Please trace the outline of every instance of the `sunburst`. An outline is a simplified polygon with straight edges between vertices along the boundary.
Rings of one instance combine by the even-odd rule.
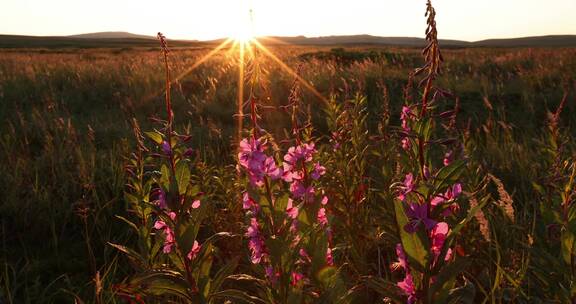
[[[257,39],[254,30],[253,13],[250,8],[248,18],[238,24],[235,25],[233,35],[215,47],[209,52],[172,80],[172,82],[177,82],[194,71],[194,70],[207,61],[226,47],[229,46],[228,54],[237,57],[238,69],[237,86],[237,101],[238,135],[240,140],[242,128],[244,106],[245,102],[244,97],[245,90],[244,86],[245,82],[245,72],[246,58],[255,56],[253,49],[261,50],[257,53],[263,55],[269,58],[280,67],[280,69],[296,79],[302,86],[323,102],[327,102],[327,100],[310,82],[304,79]],[[266,40],[274,40],[266,37]]]

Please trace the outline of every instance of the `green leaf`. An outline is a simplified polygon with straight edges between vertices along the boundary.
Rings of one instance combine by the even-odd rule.
[[[137,206],[139,202],[139,200],[136,196],[131,194],[127,192],[124,192],[124,199],[133,206],[135,205]]]
[[[365,283],[367,287],[378,293],[383,296],[392,299],[394,302],[399,303],[405,302],[405,298],[401,294],[401,290],[397,287],[396,283],[388,281],[380,277],[372,276],[364,278]]]
[[[313,273],[320,272],[327,269],[326,267],[326,258],[328,246],[328,242],[326,234],[321,230],[310,235],[310,239],[307,251],[311,256],[312,261],[311,268]]]
[[[163,296],[169,295],[188,300],[188,302],[193,302],[189,292],[190,288],[189,283],[183,279],[179,272],[164,269],[162,270],[155,270],[142,273],[135,276],[130,280],[130,284],[133,285],[142,287],[143,291],[148,294]]]
[[[303,228],[304,228],[311,225],[310,216],[309,218],[308,213],[306,209],[302,208],[299,211],[298,219],[299,223],[304,225]]]
[[[214,292],[218,292],[222,286],[226,278],[228,278],[234,271],[238,265],[239,257],[236,257],[222,267],[219,270],[214,277],[212,281],[210,293],[210,297]]]
[[[160,183],[163,187],[165,189],[169,189],[170,177],[170,171],[167,165],[166,164],[162,164],[161,168],[161,172]]]
[[[108,242],[109,245],[119,250],[127,255],[129,259],[133,262],[139,267],[143,268],[146,264],[146,260],[142,258],[140,254],[139,254],[135,251],[125,246],[112,243]]]
[[[244,301],[248,303],[269,303],[257,297],[252,296],[247,293],[243,291],[232,289],[222,291],[211,294],[211,297],[218,299],[219,298],[226,300],[237,300]]]
[[[274,211],[275,209],[277,213],[282,215],[286,214],[286,206],[288,205],[288,201],[289,197],[288,198],[288,193],[285,193],[285,194],[281,196],[276,198],[276,201],[274,201]],[[297,204],[294,200],[293,205],[295,208],[297,205]]]
[[[446,187],[456,182],[460,177],[465,168],[466,161],[461,159],[460,160],[456,160],[452,162],[449,166],[442,167],[437,173],[434,179],[434,193],[441,191]]]
[[[131,227],[137,232],[139,231],[139,230],[138,226],[129,220],[124,217],[123,217],[119,215],[115,215],[115,217],[123,221],[129,225]]]
[[[175,171],[177,184],[178,186],[178,190],[180,194],[185,194],[191,179],[191,174],[190,169],[188,165],[185,161],[179,161],[176,165]]]
[[[452,262],[445,265],[436,277],[434,284],[430,287],[428,297],[431,299],[436,299],[434,295],[438,292],[442,293],[444,291],[446,294],[452,287],[448,283],[456,278],[457,274],[458,275],[466,269],[470,263],[468,259],[464,258],[460,258]]]
[[[152,140],[157,144],[159,145],[162,144],[163,140],[163,138],[161,134],[155,131],[151,131],[153,132],[144,132],[145,135]]]
[[[257,283],[260,285],[265,286],[267,285],[267,281],[257,278],[247,274],[237,274],[235,275],[230,275],[226,278],[229,279],[239,281],[248,281]]]
[[[323,291],[320,298],[315,303],[347,303],[351,302],[346,298],[351,296],[352,291],[348,289],[342,277],[340,270],[333,266],[329,266],[323,268],[317,273],[316,278],[320,283]]]
[[[566,264],[571,265],[572,265],[572,261],[574,254],[575,236],[571,231],[567,230],[566,230],[562,233],[561,238],[561,250],[562,256]]]
[[[430,247],[425,244],[424,237],[419,233],[409,233],[405,231],[404,227],[409,221],[409,220],[405,213],[403,203],[399,201],[395,201],[394,204],[398,228],[403,248],[409,261],[410,266],[415,268],[418,271],[423,272],[428,262],[429,256],[429,252],[425,249]]]
[[[185,222],[181,222],[180,230],[181,232],[179,236],[178,234],[177,241],[183,252],[187,254],[193,246],[193,242],[195,241],[200,227],[200,223],[192,219]]]
[[[318,280],[326,285],[330,284],[334,276],[337,275],[338,271],[336,267],[329,266],[322,269],[318,272],[317,277]]]

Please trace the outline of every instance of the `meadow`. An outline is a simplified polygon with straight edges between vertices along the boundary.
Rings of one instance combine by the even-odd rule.
[[[474,48],[442,49],[441,73],[436,75],[435,53],[423,58],[421,49],[362,46],[331,47],[269,46],[270,51],[299,76],[292,74],[256,48],[239,64],[238,50],[227,46],[190,72],[189,68],[211,51],[209,47],[168,49],[168,66],[173,81],[169,93],[173,122],[166,109],[166,67],[161,46],[154,48],[32,49],[0,50],[0,188],[1,247],[0,303],[310,303],[361,303],[392,302],[447,303],[568,303],[576,301],[575,218],[576,48]],[[239,82],[243,87],[243,116],[238,116]],[[432,203],[443,210],[417,210]],[[424,66],[424,75],[412,75],[414,69]],[[240,65],[247,71],[244,80],[239,80]]]

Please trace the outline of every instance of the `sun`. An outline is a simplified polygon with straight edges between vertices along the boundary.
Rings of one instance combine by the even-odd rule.
[[[248,43],[254,39],[254,30],[253,17],[253,13],[252,8],[245,10],[246,14],[241,14],[238,19],[234,27],[233,32],[230,38],[234,39],[237,42],[244,44]]]
[[[254,39],[254,35],[253,32],[250,28],[246,26],[247,27],[240,27],[236,29],[236,31],[231,38],[232,38],[236,41],[244,44],[248,43]]]

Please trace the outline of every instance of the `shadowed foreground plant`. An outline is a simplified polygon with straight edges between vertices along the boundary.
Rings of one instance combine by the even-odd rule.
[[[115,288],[119,296],[133,302],[142,302],[146,299],[157,299],[163,301],[179,300],[194,303],[210,303],[217,302],[218,294],[227,276],[231,274],[237,264],[236,259],[224,264],[216,273],[211,270],[218,256],[218,249],[213,245],[218,239],[232,236],[228,233],[216,233],[203,239],[199,237],[201,226],[213,208],[210,204],[210,197],[202,193],[199,186],[200,182],[193,174],[192,149],[185,147],[191,136],[179,134],[173,130],[173,115],[170,100],[170,71],[168,63],[168,51],[165,37],[159,32],[158,37],[161,43],[166,69],[166,108],[168,115],[162,129],[144,133],[154,146],[149,148],[137,124],[134,120],[134,129],[138,144],[138,149],[128,161],[127,169],[129,176],[125,197],[135,221],[120,217],[124,221],[138,234],[137,249],[133,249],[117,244],[110,244],[125,253],[136,273]]]
[[[426,31],[426,38],[428,45],[423,52],[426,61],[425,66],[415,71],[415,75],[425,74],[420,84],[423,88],[420,103],[412,104],[409,97],[401,113],[401,128],[399,132],[401,139],[401,152],[400,169],[404,178],[392,187],[398,193],[395,201],[396,219],[401,242],[395,247],[398,260],[394,267],[404,273],[404,279],[396,284],[407,298],[407,303],[441,303],[454,301],[471,303],[474,299],[473,295],[462,295],[458,291],[461,274],[470,262],[464,257],[459,255],[454,249],[456,238],[459,232],[472,217],[481,205],[469,210],[464,210],[462,203],[463,182],[462,177],[467,162],[460,157],[460,148],[456,140],[450,137],[437,139],[433,138],[433,134],[438,134],[437,124],[443,120],[451,121],[455,115],[454,111],[435,113],[440,101],[449,94],[433,86],[436,78],[440,72],[441,55],[438,44],[434,9],[428,0],[427,5],[428,27]],[[448,130],[451,123],[446,123],[444,128]],[[441,162],[437,157],[444,154]]]
[[[273,141],[271,135],[259,135],[264,132],[258,124],[260,105],[252,87],[248,102],[250,110],[251,129],[248,138],[243,138],[239,145],[238,159],[239,169],[248,183],[243,193],[242,205],[249,223],[246,232],[253,270],[258,278],[245,275],[235,276],[236,279],[251,279],[258,287],[258,297],[267,303],[307,303],[333,300],[342,295],[342,290],[334,289],[340,283],[332,254],[332,233],[326,206],[330,201],[321,186],[320,181],[326,170],[317,160],[317,151],[314,143],[304,132],[298,121],[299,100],[297,94],[297,83],[296,81],[289,99],[292,119],[292,130],[291,135],[295,137],[289,141],[294,143],[278,163],[273,153],[278,151],[269,152],[269,141]],[[252,63],[257,64],[257,58],[253,58]]]
[[[532,273],[544,288],[554,293],[557,300],[564,302],[576,302],[576,287],[574,283],[576,276],[576,156],[569,140],[569,135],[560,125],[560,115],[567,101],[567,94],[565,94],[555,113],[548,113],[548,132],[541,144],[541,159],[543,163],[543,175],[538,182],[534,182],[533,186],[539,197],[538,210],[542,217],[542,223],[537,223],[536,246],[531,248],[533,257]]]

